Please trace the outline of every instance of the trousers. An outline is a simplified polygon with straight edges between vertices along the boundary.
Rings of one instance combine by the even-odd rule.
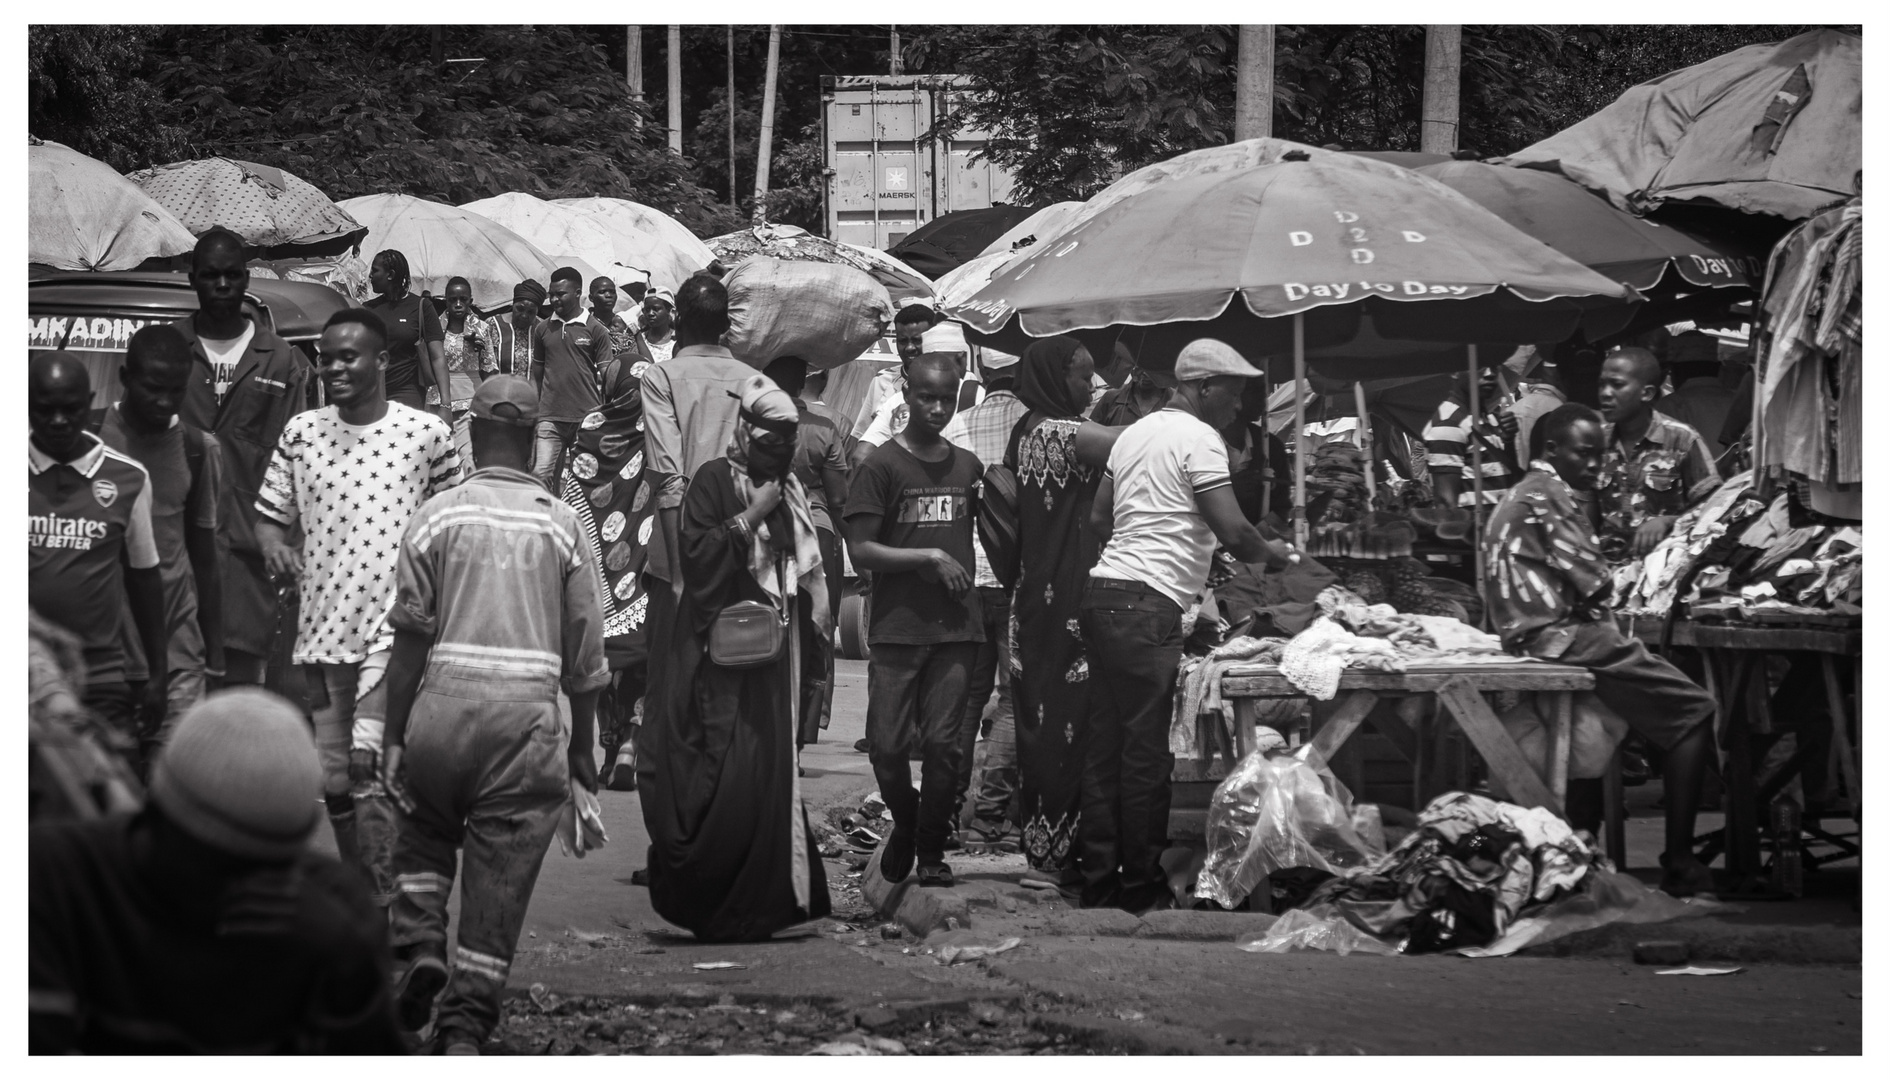
[[[330,805],[330,815],[342,861],[357,865],[366,875],[376,902],[385,908],[393,900],[394,886],[391,864],[397,826],[396,811],[375,776],[356,779],[350,776],[351,748],[357,719],[376,724],[385,722],[385,680],[370,674],[374,685],[365,693],[360,693],[364,663],[323,663],[302,666],[307,681],[316,745],[323,772],[323,792]]]
[[[1625,635],[1609,620],[1579,624],[1563,650],[1551,660],[1588,669],[1595,678],[1594,693],[1637,732],[1660,749],[1670,749],[1700,724],[1708,721],[1717,710],[1714,698],[1667,659],[1650,653],[1642,641]]]
[[[915,849],[921,862],[942,862],[956,788],[962,744],[960,736],[971,665],[979,646],[977,642],[951,642],[917,645],[873,644],[869,662],[869,693],[866,732],[870,758],[880,791],[897,827],[913,836]],[[921,789],[913,789],[909,756],[915,742],[922,750]]]
[[[1167,740],[1174,691],[1182,652],[1181,609],[1171,598],[1140,582],[1091,579],[1079,613],[1079,624],[1089,657],[1090,725],[1081,784],[1078,860],[1083,878],[1081,901],[1084,907],[1115,906],[1139,912],[1155,902],[1168,889],[1159,859],[1166,846],[1173,758]]]
[[[996,695],[983,775],[973,811],[979,820],[994,824],[1003,820],[1017,784],[1017,756],[1011,687],[1010,594],[1004,588],[979,586],[985,641],[979,644],[970,669],[964,717],[961,726],[960,768],[957,780],[952,818],[959,821],[973,778],[976,748],[985,709],[995,687]]]
[[[458,860],[461,910],[451,977],[439,1006],[438,1030],[459,1029],[481,1042],[498,1023],[502,994],[537,877],[570,791],[565,738],[555,701],[508,701],[486,681],[436,679],[431,673],[409,716],[403,770],[414,809],[401,817],[393,860],[398,892],[391,909],[391,944],[403,953],[426,951],[445,960],[448,906]]]
[[[577,422],[553,421],[546,420],[537,422],[535,433],[533,472],[554,493],[560,490],[559,478],[563,464],[564,455],[575,437],[577,430]]]

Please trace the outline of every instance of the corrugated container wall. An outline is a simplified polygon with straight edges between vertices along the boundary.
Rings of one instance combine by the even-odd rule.
[[[970,80],[963,76],[822,76],[823,130],[828,184],[825,213],[828,237],[884,251],[927,220],[951,211],[983,208],[1010,201],[1013,179],[998,166],[977,156],[987,137],[985,131],[955,130],[950,140],[926,139],[938,119],[949,119],[969,93]]]

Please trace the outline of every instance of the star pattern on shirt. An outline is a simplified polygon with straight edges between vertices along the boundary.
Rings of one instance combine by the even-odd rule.
[[[427,499],[450,486],[458,466],[449,428],[435,417],[391,403],[386,417],[375,425],[359,427],[344,424],[334,406],[298,415],[285,430],[269,469],[260,501],[292,515],[305,530],[302,596],[295,653],[296,662],[358,662],[392,636],[385,619],[396,592],[399,543],[412,516]]]

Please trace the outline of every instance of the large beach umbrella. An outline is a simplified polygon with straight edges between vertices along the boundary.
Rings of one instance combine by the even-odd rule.
[[[526,278],[548,285],[551,273],[562,264],[513,231],[474,212],[406,195],[382,194],[347,200],[339,205],[369,230],[360,248],[365,259],[387,248],[400,250],[408,259],[413,291],[442,295],[446,282],[456,275],[467,278],[476,307],[488,310],[511,303],[514,287]]]
[[[1442,184],[1398,165],[1262,138],[1197,152],[1132,173],[1090,202],[1076,224],[1004,267],[983,291],[946,311],[998,348],[1020,353],[1031,339],[1087,329],[1143,327],[1143,363],[1171,355],[1193,337],[1218,337],[1251,356],[1291,354],[1295,379],[1304,379],[1308,348],[1342,346],[1362,337],[1467,344],[1465,361],[1474,368],[1480,342],[1519,344],[1565,337],[1581,326],[1623,322],[1636,293],[1553,250]],[[1296,532],[1304,533],[1303,498],[1297,498]]]
[[[887,253],[934,280],[982,253],[1001,235],[1033,215],[1031,208],[1001,205],[992,207],[949,212],[938,216],[920,226],[889,249]]]
[[[646,270],[653,285],[674,291],[691,275],[708,266],[716,258],[707,245],[684,225],[660,211],[630,200],[601,197],[554,199],[552,204],[574,210],[602,227],[611,240],[614,262]]]
[[[1635,86],[1597,113],[1502,160],[1506,164],[1552,170],[1603,194],[1622,209],[1645,214],[1668,204],[1702,205],[1799,221],[1860,192],[1862,165],[1862,46],[1860,37],[1821,28],[1778,43],[1748,46]]]
[[[1064,229],[1085,204],[1080,201],[1067,201],[1057,203],[1038,209],[996,238],[981,251],[981,255],[1012,252],[1019,242],[1028,239],[1035,243],[1049,239]]]
[[[759,255],[789,261],[809,261],[849,265],[866,272],[887,289],[894,301],[910,297],[932,297],[934,288],[928,278],[889,255],[874,250],[816,236],[799,227],[769,224],[742,230],[713,238],[707,242],[714,255],[731,268],[746,258]]]
[[[1629,213],[1557,173],[1467,161],[1452,161],[1416,170],[1473,200],[1505,221],[1579,263],[1644,294],[1726,288],[1756,290],[1762,282],[1764,267],[1762,254]]]
[[[68,271],[132,270],[149,258],[165,258],[191,252],[196,239],[176,217],[132,182],[104,163],[56,142],[29,143],[29,233],[28,262]]]
[[[270,166],[221,157],[171,163],[134,173],[129,177],[174,214],[194,234],[200,236],[219,225],[235,233],[267,260],[341,254],[365,237],[367,230],[314,186],[292,174]]]
[[[596,276],[606,276],[619,286],[617,311],[631,307],[630,297],[621,291],[628,283],[646,281],[650,276],[644,268],[618,261],[612,238],[599,222],[577,210],[525,194],[515,192],[463,204],[460,208],[480,215],[509,228],[561,264],[569,263],[586,271],[586,284]]]

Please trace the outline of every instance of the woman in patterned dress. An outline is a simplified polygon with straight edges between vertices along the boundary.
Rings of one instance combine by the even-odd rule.
[[[644,474],[644,424],[640,397],[641,377],[648,361],[613,364],[607,371],[603,407],[581,420],[561,495],[582,519],[602,578],[605,647],[613,679],[600,696],[597,708],[599,739],[606,757],[599,779],[613,790],[635,790],[635,706],[646,690],[649,649],[646,628],[648,598],[639,588],[656,511],[650,485]]]
[[[1012,658],[1025,852],[1030,866],[1021,883],[1043,889],[1076,882],[1072,840],[1076,836],[1087,716],[1088,663],[1076,620],[1087,578],[1101,551],[1097,536],[1087,527],[1089,512],[1116,430],[1084,420],[1094,360],[1077,339],[1061,336],[1035,342],[1022,354],[1017,394],[1030,410],[1018,424],[1005,458],[1017,477],[1020,571],[1012,607]]]

